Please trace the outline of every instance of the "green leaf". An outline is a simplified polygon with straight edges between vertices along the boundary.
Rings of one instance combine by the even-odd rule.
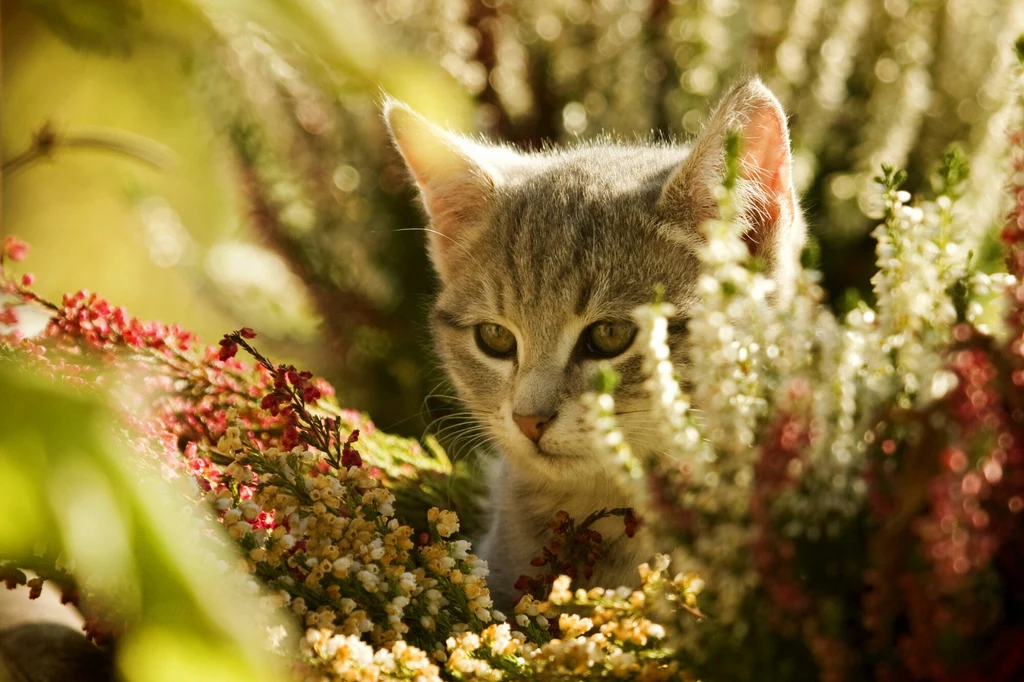
[[[954,200],[963,195],[969,175],[969,162],[966,155],[959,145],[952,144],[945,153],[938,167],[931,177],[932,188],[937,196],[947,196]]]
[[[592,386],[595,391],[606,394],[613,394],[621,381],[621,377],[613,368],[610,362],[606,361],[601,361],[598,366],[597,372],[592,379]]]
[[[239,561],[232,542],[203,510],[195,487],[184,479],[167,480],[155,474],[155,455],[131,451],[113,436],[119,418],[107,408],[101,394],[83,395],[32,376],[17,373],[9,365],[0,368],[0,492],[0,559],[40,567],[39,549],[45,546],[44,558],[62,554],[75,566],[74,577],[90,596],[130,623],[121,655],[126,680],[201,679],[191,674],[170,678],[157,670],[207,670],[202,679],[274,680],[279,667],[271,654],[264,626],[277,623],[269,614],[260,614],[253,593],[245,591],[247,576],[233,568]]]

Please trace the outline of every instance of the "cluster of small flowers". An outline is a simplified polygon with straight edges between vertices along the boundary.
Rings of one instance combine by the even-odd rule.
[[[909,207],[910,195],[899,189],[902,175],[886,168],[881,180],[887,219],[878,229],[877,308],[859,304],[840,327],[824,313],[786,314],[784,328],[815,319],[819,332],[797,345],[781,342],[779,355],[764,367],[780,373],[778,389],[767,397],[770,417],[758,432],[752,486],[745,492],[753,531],[747,533],[744,516],[710,515],[692,486],[674,499],[695,526],[717,525],[710,536],[720,537],[729,522],[737,547],[749,548],[749,562],[714,554],[697,539],[689,554],[706,560],[699,569],[712,579],[710,610],[738,636],[720,651],[731,652],[738,643],[801,639],[820,679],[844,679],[865,653],[859,642],[869,642],[872,670],[882,679],[930,679],[953,670],[938,661],[958,659],[979,679],[1012,679],[1021,669],[1008,652],[1020,645],[1015,615],[996,616],[989,607],[1020,588],[1014,574],[1024,562],[1018,537],[1024,508],[1021,389],[1024,385],[1020,273],[1024,274],[1021,240],[1024,152],[1015,150],[1012,195],[1017,204],[1002,238],[1009,246],[1009,274],[972,272],[967,257],[974,242],[955,206],[967,169],[956,151],[946,155],[933,183],[938,198]],[[1002,343],[979,320],[992,318],[982,304],[1001,305],[990,294],[1008,292],[1010,341]],[[838,632],[830,625],[829,608],[860,612],[861,626]],[[713,637],[677,639],[688,653],[709,652]],[[814,349],[815,367],[786,360],[800,344]],[[817,307],[813,287],[798,288],[795,305]],[[992,642],[983,658],[967,652],[981,640]],[[842,553],[866,543],[859,561]],[[759,619],[765,599],[774,615]],[[729,600],[745,594],[732,611],[724,608]],[[727,471],[715,461],[707,469],[714,473]],[[715,341],[692,336],[694,345]],[[739,581],[747,581],[745,592],[734,590]],[[956,636],[942,629],[956,622]]]
[[[645,510],[648,505],[646,499],[647,489],[645,471],[643,465],[632,451],[615,419],[615,400],[613,394],[619,379],[608,363],[603,363],[599,370],[596,391],[584,394],[582,400],[587,411],[589,430],[593,436],[595,451],[600,461],[607,463],[613,474],[613,479],[619,487],[631,494],[638,507]]]
[[[244,423],[235,422],[210,450],[210,454],[230,460],[206,495],[211,505],[221,511],[221,521],[247,554],[250,570],[282,594],[283,600],[307,628],[328,628],[339,635],[368,638],[375,646],[389,648],[400,639],[415,644],[444,660],[438,644],[449,634],[483,627],[484,623],[504,620],[504,615],[494,609],[486,584],[487,566],[470,552],[469,542],[453,538],[460,525],[454,512],[431,508],[426,517],[433,532],[416,537],[413,528],[394,518],[395,496],[380,484],[356,450],[358,432],[327,446],[342,454],[321,452],[308,444],[286,449],[259,446],[249,438]]]
[[[737,189],[724,185],[719,188],[721,218],[705,222],[706,245],[697,253],[705,269],[698,282],[700,299],[692,311],[688,328],[693,366],[702,367],[701,381],[695,383],[695,401],[705,413],[704,424],[705,434],[720,453],[748,452],[755,441],[758,419],[765,413],[768,378],[765,374],[765,360],[778,352],[774,336],[778,329],[769,298],[774,289],[773,281],[750,268],[750,251],[742,238],[743,221],[737,217]],[[737,151],[732,151],[726,159],[738,164]]]
[[[40,298],[30,289],[35,277],[27,273],[18,278],[9,275],[4,266],[5,262],[17,262],[25,259],[29,251],[28,245],[16,237],[7,236],[0,251],[0,336],[6,343],[20,346],[39,370],[52,377],[58,376],[72,384],[81,386],[104,379],[102,369],[119,363],[143,370],[154,364],[179,370],[188,362],[184,354],[192,350],[196,336],[179,326],[145,321],[129,316],[123,307],[116,307],[96,294],[85,291],[65,295],[59,305]],[[27,323],[44,315],[48,320],[34,340],[26,333]]]
[[[356,636],[336,634],[329,628],[310,628],[301,642],[301,652],[309,661],[315,661],[320,673],[329,672],[334,680],[341,682],[376,682],[380,680],[413,680],[417,682],[438,682],[442,680],[438,667],[423,651],[400,640],[396,641],[389,646],[375,649]]]
[[[1020,357],[1019,344],[1000,345],[964,323],[954,331],[958,342],[949,362],[956,386],[940,401],[926,409],[910,412],[890,411],[879,424],[869,456],[868,476],[872,483],[868,509],[875,524],[882,530],[867,557],[864,625],[872,651],[881,652],[880,677],[925,679],[937,668],[948,671],[938,660],[961,660],[963,679],[1017,680],[1024,669],[1005,654],[1024,645],[1014,613],[993,614],[990,605],[1019,592],[1024,549],[1019,540],[1024,525],[1024,422],[1019,385],[1009,389],[1008,370]],[[987,641],[987,660],[969,655],[977,641]],[[943,631],[943,624],[956,622],[956,635]],[[894,545],[903,548],[898,558],[890,554]],[[899,619],[906,623],[898,629],[892,626]],[[1013,316],[1021,317],[1019,304]]]
[[[974,247],[954,210],[966,163],[955,151],[947,155],[947,181],[936,200],[910,205],[910,194],[900,189],[907,175],[886,165],[877,180],[882,185],[885,219],[872,233],[877,241],[877,274],[872,278],[878,311],[877,336],[870,341],[879,345],[881,352],[872,354],[872,363],[868,369],[871,387],[883,401],[895,394],[905,407],[934,399],[930,381],[941,368],[942,360],[939,351],[948,344],[959,313],[948,291],[966,275],[969,251]]]
[[[645,351],[643,369],[648,377],[646,387],[651,399],[651,414],[658,426],[660,441],[668,450],[669,457],[692,466],[698,479],[702,476],[701,466],[712,459],[712,453],[705,448],[702,436],[694,421],[690,406],[680,387],[680,383],[671,359],[668,344],[668,317],[674,313],[671,305],[662,303],[640,308],[636,313],[639,329],[638,338]]]
[[[669,564],[668,556],[658,555],[650,563],[639,566],[642,587],[638,590],[593,588],[572,590],[570,576],[561,576],[553,582],[548,599],[542,602],[526,594],[515,607],[517,632],[507,624],[492,625],[479,634],[469,633],[448,639],[448,670],[459,679],[476,681],[514,679],[534,676],[544,679],[598,679],[687,680],[692,678],[683,672],[668,645],[668,635],[664,627],[649,617],[653,611],[681,608],[700,618],[694,603],[704,583],[690,574],[678,574],[669,581],[664,576]],[[556,636],[539,644],[529,635],[555,631]]]

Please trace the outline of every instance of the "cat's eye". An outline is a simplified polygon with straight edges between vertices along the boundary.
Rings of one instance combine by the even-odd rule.
[[[478,347],[486,354],[496,358],[508,358],[515,354],[516,346],[516,339],[512,332],[503,326],[491,323],[476,324],[475,331],[475,336]]]
[[[619,355],[629,348],[633,341],[637,331],[636,325],[631,322],[619,321],[600,321],[589,326],[584,332],[585,347],[588,354],[596,357],[609,358]]]

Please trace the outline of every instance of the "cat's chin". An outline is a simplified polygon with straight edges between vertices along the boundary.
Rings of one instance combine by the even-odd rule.
[[[545,447],[541,444],[530,444],[532,445],[513,448],[518,456],[543,464],[549,464],[560,461],[571,461],[583,459],[584,455],[582,453],[563,451],[557,448]]]
[[[580,453],[548,450],[538,446],[508,448],[504,454],[512,466],[531,479],[551,483],[567,482],[572,483],[578,481],[583,477],[593,474],[597,467],[594,462],[585,455]]]
[[[548,462],[577,460],[582,459],[582,455],[574,453],[568,453],[549,450],[536,445],[533,456]]]

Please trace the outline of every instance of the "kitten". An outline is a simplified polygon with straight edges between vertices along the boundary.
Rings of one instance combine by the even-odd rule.
[[[478,551],[491,567],[490,587],[500,607],[512,604],[517,577],[537,572],[529,563],[544,544],[549,522],[560,509],[579,519],[598,509],[633,505],[594,456],[580,400],[600,360],[608,359],[622,378],[616,397],[620,425],[634,450],[658,451],[632,312],[650,301],[658,284],[677,311],[669,326],[673,362],[685,378],[687,311],[693,306],[700,267],[695,251],[703,241],[700,225],[717,214],[714,189],[723,175],[725,135],[732,128],[741,134],[742,152],[740,193],[745,199],[746,242],[776,280],[782,297],[789,291],[806,230],[794,191],[786,117],[774,95],[755,78],[737,86],[724,97],[693,145],[585,143],[569,148],[526,153],[461,137],[435,126],[399,102],[386,102],[384,117],[418,187],[430,221],[429,252],[442,286],[432,316],[438,350],[460,397],[496,445],[499,456],[491,492],[492,520]],[[636,565],[649,557],[652,550],[642,533],[626,539],[621,519],[608,519],[597,526],[610,553],[596,568],[592,583],[607,586],[636,583]]]

